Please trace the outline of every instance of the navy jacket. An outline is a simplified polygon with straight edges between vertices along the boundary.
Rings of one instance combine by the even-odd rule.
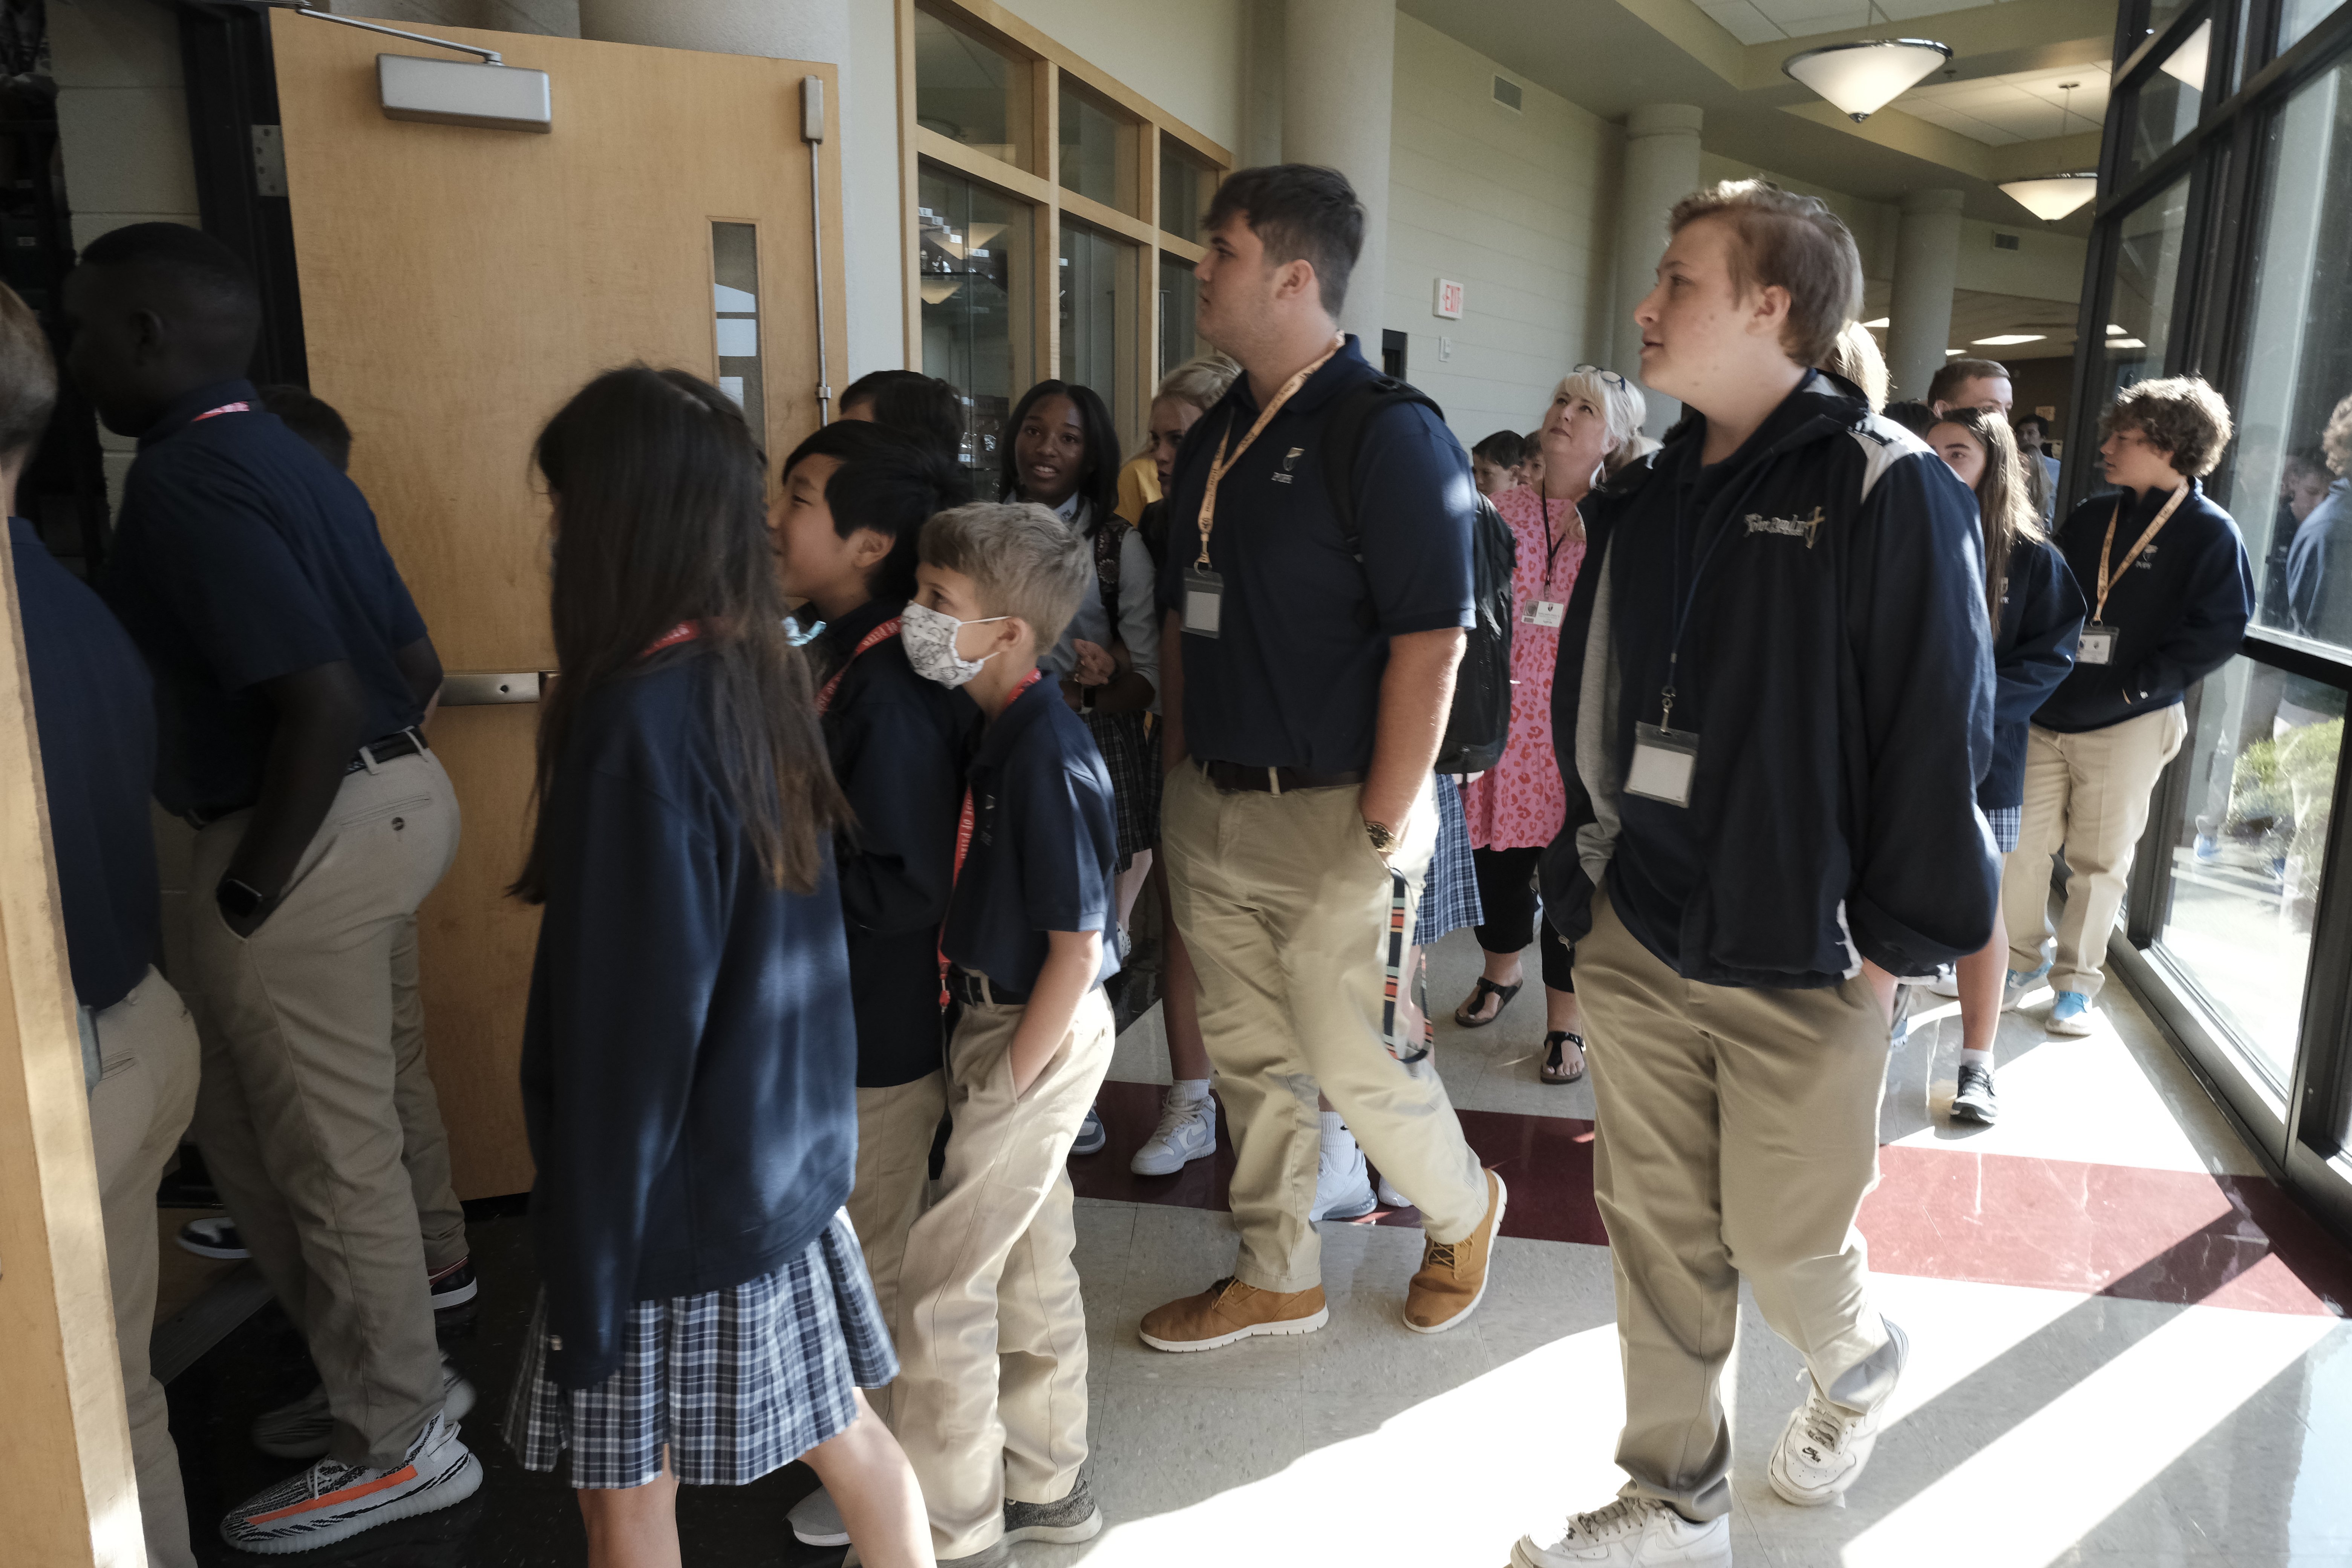
[[[2019,538],[2012,542],[1994,654],[1996,680],[1992,763],[1978,790],[1978,804],[1988,812],[2021,805],[2026,751],[2033,715],[2073,668],[2080,628],[2088,610],[2081,593],[2058,550],[2048,543]]]
[[[1548,917],[1572,942],[1589,930],[1591,888],[1602,876],[1628,928],[1687,979],[1722,985],[1824,986],[1855,973],[1863,956],[1898,974],[1916,974],[1982,947],[1992,927],[2000,866],[1973,794],[1990,760],[1994,682],[1979,534],[1969,493],[1924,445],[1832,378],[1814,374],[1803,382],[1731,458],[1701,470],[1702,419],[1586,503],[1590,551],[1567,609],[1553,689],[1554,743],[1567,794],[1565,825],[1540,866]],[[1696,581],[1677,668],[1674,727],[1701,736],[1688,807],[1676,807],[1622,793],[1637,721],[1656,722],[1676,577],[1671,567],[1676,532],[1713,557]],[[1618,861],[1631,853],[1674,887],[1677,905],[1646,932],[1632,917]]]
[[[776,889],[765,876],[730,800],[709,723],[704,655],[690,644],[594,692],[578,715],[545,804],[547,900],[531,979],[521,1068],[524,1114],[538,1173],[531,1201],[532,1236],[546,1290],[553,1377],[567,1390],[594,1385],[615,1370],[631,1303],[725,1288],[777,1270],[819,1235],[851,1191],[856,1149],[855,1042],[839,900],[828,846],[821,884],[806,897]]]
[[[2336,478],[2319,504],[2294,529],[2286,559],[2286,595],[2293,629],[2299,635],[2341,646],[2352,646],[2352,479]]]
[[[870,602],[833,623],[812,646],[819,684],[840,675],[823,723],[834,771],[856,819],[837,837],[836,848],[858,1047],[857,1087],[884,1089],[913,1081],[941,1067],[941,1030],[938,963],[940,928],[948,908],[965,762],[980,720],[970,700],[913,672],[899,638],[890,637],[853,660],[848,658],[866,634],[901,611],[898,604]]]
[[[2037,712],[2033,722],[2056,732],[2077,733],[2105,728],[2180,702],[2187,689],[2238,652],[2253,607],[2252,571],[2236,522],[2191,480],[2191,493],[2108,596],[2103,621],[2118,633],[2107,665],[2078,664]],[[2101,551],[2111,517],[2116,520],[2110,565],[2119,564],[2172,492],[2154,489],[2142,495],[2111,490],[2078,504],[2055,538],[2095,615]]]

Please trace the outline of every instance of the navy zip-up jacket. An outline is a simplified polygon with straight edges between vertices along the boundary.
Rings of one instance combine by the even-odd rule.
[[[2081,626],[2088,611],[2081,592],[2060,552],[2050,543],[2021,538],[2012,541],[2000,626],[1994,647],[1996,686],[1992,762],[1978,791],[1978,804],[1988,812],[2021,805],[2026,752],[2033,716],[2073,668]]]
[[[1864,957],[1897,974],[1918,974],[1982,947],[1992,927],[2000,865],[1974,794],[1990,762],[1994,683],[1980,540],[1972,498],[1939,458],[1835,379],[1812,372],[1731,458],[1702,469],[1703,418],[1587,502],[1588,555],[1564,618],[1553,692],[1554,742],[1568,796],[1564,828],[1542,858],[1541,879],[1549,919],[1572,942],[1589,930],[1591,889],[1602,877],[1628,929],[1686,979],[1719,985],[1823,987],[1856,973]],[[1673,727],[1699,736],[1687,807],[1623,794],[1637,721],[1657,723],[1678,580],[1695,586],[1675,668]],[[1713,552],[1694,580],[1687,563]]]
[[[2108,664],[2077,665],[2039,710],[2033,722],[2056,732],[2077,733],[2105,728],[2180,702],[2187,689],[2238,653],[2253,605],[2252,570],[2235,521],[2192,480],[2191,491],[2155,540],[2112,587],[2102,619],[2118,632]],[[2095,615],[2101,551],[2111,518],[2116,522],[2109,563],[2117,567],[2173,492],[2154,489],[2141,495],[2114,490],[2088,499],[2074,509],[2055,538]]]
[[[594,1386],[616,1370],[631,1303],[721,1289],[776,1271],[816,1237],[850,1194],[856,1153],[855,1041],[838,890],[828,845],[819,885],[805,897],[772,886],[729,796],[711,731],[705,652],[690,643],[594,691],[579,711],[543,807],[547,898],[531,980],[521,1067],[522,1100],[536,1173],[530,1226],[545,1290],[552,1377],[566,1390]]]

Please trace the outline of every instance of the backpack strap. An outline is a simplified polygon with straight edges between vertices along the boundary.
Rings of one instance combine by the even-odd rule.
[[[1386,407],[1399,404],[1418,404],[1431,409],[1443,421],[1443,410],[1431,397],[1408,383],[1384,375],[1354,388],[1339,401],[1326,423],[1323,432],[1321,467],[1326,493],[1351,554],[1361,558],[1355,510],[1355,474],[1368,422]]]

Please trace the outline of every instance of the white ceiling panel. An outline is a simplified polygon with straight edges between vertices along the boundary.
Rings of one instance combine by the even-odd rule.
[[[2100,64],[2039,70],[1986,79],[1923,85],[1900,95],[1891,106],[1990,145],[2050,139],[2063,132],[2070,134],[2098,130],[2105,110],[2110,85],[2109,67]],[[2070,96],[2062,89],[2067,81],[2079,84]]]

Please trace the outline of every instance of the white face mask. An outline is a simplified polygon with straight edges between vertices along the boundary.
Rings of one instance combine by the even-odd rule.
[[[957,651],[956,641],[961,626],[1010,618],[1004,616],[964,622],[920,604],[908,603],[902,611],[901,639],[912,668],[919,675],[950,689],[959,688],[975,678],[993,653],[976,660],[964,659]]]

